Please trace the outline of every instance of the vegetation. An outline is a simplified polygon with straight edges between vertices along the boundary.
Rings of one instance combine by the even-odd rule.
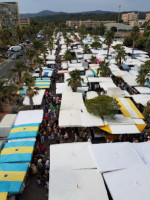
[[[108,30],[105,34],[105,42],[108,47],[107,54],[107,59],[109,55],[109,50],[111,45],[113,42],[114,36],[114,32],[112,30]]]
[[[102,44],[100,42],[96,41],[92,43],[91,46],[91,47],[95,49],[102,48]]]
[[[88,43],[87,45],[86,43],[83,47],[83,53],[86,54],[90,54],[90,51]]]
[[[149,76],[150,70],[150,60],[149,60],[144,63],[146,64],[141,65],[139,72],[138,70],[138,75],[136,80],[139,84],[140,82],[141,87],[142,86],[144,85],[146,81],[150,82]]]
[[[101,73],[99,74],[103,77],[108,77],[112,74],[110,68],[107,66],[109,66],[109,62],[103,61],[100,63],[98,70],[97,68],[97,74]]]
[[[97,57],[92,55],[90,60],[92,64],[97,64]]]
[[[148,101],[147,104],[144,109],[143,114],[144,117],[148,126],[150,126],[150,101]],[[148,130],[149,130],[149,129],[148,128]]]
[[[103,121],[104,119],[105,118],[103,117],[108,116],[113,118],[118,111],[119,111],[120,107],[117,101],[113,98],[106,95],[101,95],[103,96],[99,96],[95,98],[88,100],[85,101],[85,105],[87,109],[88,112],[93,114],[102,118]]]
[[[116,59],[117,65],[120,67],[122,63],[122,59],[123,60],[127,59],[125,58],[126,54],[124,47],[121,46],[123,45],[118,44],[120,45],[116,45],[115,47],[112,47],[117,50],[117,54]]]
[[[135,42],[138,38],[139,34],[139,28],[136,26],[134,26],[131,31],[131,37],[133,41],[132,48],[132,58],[134,54]]]
[[[65,53],[64,57],[63,55],[63,60],[66,61],[70,61],[74,59],[74,58],[70,51],[68,49]]]
[[[68,80],[67,78],[68,84],[69,87],[70,85],[74,93],[75,92],[77,91],[77,87],[81,87],[81,83],[82,79],[80,75],[80,71],[78,70],[74,70],[69,73],[70,77]]]

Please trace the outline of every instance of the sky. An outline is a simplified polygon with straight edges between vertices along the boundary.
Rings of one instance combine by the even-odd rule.
[[[59,11],[68,12],[73,12],[90,11],[95,10],[114,11],[118,11],[119,9],[119,5],[121,5],[121,11],[128,11],[133,10],[144,11],[148,11],[150,10],[150,6],[149,0],[17,0],[19,5],[19,12],[22,13],[34,13],[39,12],[43,10]],[[3,2],[5,0],[0,0],[0,2]],[[10,0],[11,3],[11,1],[16,1],[14,0]],[[7,0],[5,1],[9,1],[9,0]]]

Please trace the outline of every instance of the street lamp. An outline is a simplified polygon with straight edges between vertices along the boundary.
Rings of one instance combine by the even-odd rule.
[[[121,5],[119,5],[119,9],[118,18],[118,24],[120,20],[120,13]]]

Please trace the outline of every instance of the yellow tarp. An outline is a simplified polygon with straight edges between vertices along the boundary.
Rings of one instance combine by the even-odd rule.
[[[34,147],[12,147],[10,148],[5,148],[1,151],[1,155],[11,154],[26,153],[32,153],[34,149]]]
[[[39,127],[30,126],[28,127],[21,127],[12,129],[10,133],[20,132],[29,131],[38,131]]]
[[[109,125],[104,125],[106,126],[98,127],[101,129],[109,133],[113,133],[112,132],[109,126]]]
[[[26,174],[26,172],[22,172],[10,171],[1,171],[0,174],[0,180],[3,181],[24,181],[24,178]],[[1,200],[1,197],[0,199]]]
[[[8,192],[1,192],[0,195],[0,200],[7,200],[7,198]]]

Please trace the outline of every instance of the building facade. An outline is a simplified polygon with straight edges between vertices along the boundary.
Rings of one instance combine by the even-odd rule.
[[[77,26],[78,27],[82,26],[83,25],[86,27],[90,27],[95,28],[99,26],[101,22],[102,23],[106,24],[109,23],[114,23],[117,21],[96,21],[89,20],[85,21],[66,21],[66,25],[69,27],[73,28]]]
[[[9,29],[13,29],[17,26],[20,26],[20,19],[19,14],[18,3],[16,2],[0,2],[0,16],[1,26]]]
[[[146,16],[145,22],[146,20],[146,22],[150,21],[150,13],[147,13]]]
[[[132,26],[138,25],[137,24],[138,18],[138,14],[137,14],[133,12],[131,13],[126,13],[122,14],[122,20],[123,22],[128,24]]]
[[[20,18],[20,25],[21,27],[25,27],[30,26],[30,19],[28,18]]]

